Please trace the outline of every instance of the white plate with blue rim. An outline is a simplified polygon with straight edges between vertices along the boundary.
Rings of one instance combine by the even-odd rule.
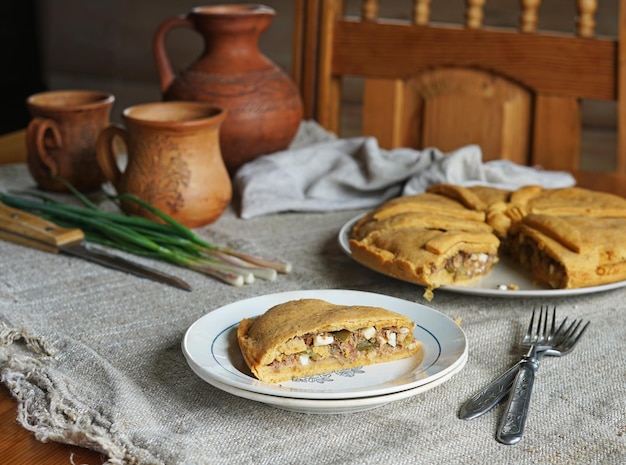
[[[439,378],[426,384],[410,389],[389,394],[369,397],[325,400],[321,399],[292,398],[263,394],[236,388],[229,385],[222,384],[213,380],[211,384],[220,389],[236,396],[263,403],[279,409],[308,414],[343,414],[354,413],[374,409],[390,403],[414,397],[438,386],[446,382],[464,368],[467,358],[466,353],[455,368]]]
[[[501,257],[499,262],[495,266],[490,274],[476,281],[462,285],[448,285],[439,287],[435,291],[445,291],[469,295],[516,298],[521,297],[547,297],[570,296],[608,291],[626,286],[626,280],[602,285],[568,289],[555,289],[537,282],[528,271],[524,269],[507,257]],[[340,229],[338,236],[338,240],[340,247],[344,253],[361,265],[369,268],[367,264],[359,262],[352,255],[349,243],[350,232],[353,226],[364,214],[360,214],[346,222]],[[389,274],[388,276],[399,279]]]
[[[333,413],[363,410],[421,393],[446,381],[463,368],[467,360],[467,342],[464,332],[451,318],[427,306],[394,297],[362,291],[325,289],[293,291],[259,296],[238,301],[213,310],[197,320],[187,329],[182,342],[182,350],[191,369],[202,379],[216,387],[232,394],[266,403],[280,408],[311,413]],[[414,336],[422,342],[423,354],[399,360],[279,383],[266,383],[255,378],[245,363],[237,342],[236,329],[242,319],[260,315],[273,306],[292,300],[315,298],[342,305],[363,305],[378,306],[409,316],[416,324]]]

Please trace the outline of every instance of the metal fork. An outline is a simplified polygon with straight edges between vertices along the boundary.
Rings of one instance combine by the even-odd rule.
[[[540,353],[555,348],[561,348],[568,351],[572,349],[577,343],[589,325],[588,321],[578,333],[583,320],[575,321],[564,332],[565,319],[557,330],[555,326],[555,319],[556,307],[553,311],[549,331],[547,323],[549,310],[546,306],[545,314],[542,305],[536,327],[534,330],[535,309],[532,314],[530,324],[524,339],[524,343],[530,343],[530,349],[520,362],[518,370],[496,436],[499,442],[509,445],[518,443],[522,438],[535,377],[541,357]]]
[[[509,392],[522,361],[521,360],[465,402],[459,412],[459,418],[467,420],[476,418],[486,413],[498,404]],[[537,356],[539,362],[544,355],[560,357],[566,355],[573,349],[588,326],[588,321],[579,333],[582,320],[575,320],[566,328],[567,316],[552,335],[552,346],[538,347]],[[530,347],[533,332],[532,323],[522,340],[521,347]],[[555,317],[555,311],[552,316]]]

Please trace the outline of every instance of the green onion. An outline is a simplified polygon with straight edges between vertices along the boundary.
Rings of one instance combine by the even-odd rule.
[[[81,229],[85,235],[86,240],[137,255],[166,261],[218,279],[233,286],[240,286],[254,282],[256,278],[271,281],[277,279],[277,273],[287,273],[291,271],[291,263],[282,260],[263,258],[207,242],[185,226],[150,204],[128,193],[110,197],[115,202],[133,202],[146,209],[160,219],[163,223],[136,215],[106,212],[101,210],[82,194],[67,183],[68,187],[85,206],[68,205],[42,193],[26,191],[12,191],[11,195],[0,192],[0,201],[10,206],[42,217],[62,227]]]

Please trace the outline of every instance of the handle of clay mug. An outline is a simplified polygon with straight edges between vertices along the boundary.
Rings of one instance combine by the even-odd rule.
[[[50,155],[46,146],[46,132],[52,135],[53,148],[60,148],[62,145],[62,140],[56,121],[47,118],[35,117],[29,123],[27,128],[26,139],[28,153],[38,157],[50,170],[53,175],[58,175],[58,164]]]
[[[116,136],[122,139],[128,152],[128,133],[121,125],[111,124],[99,133],[96,145],[97,162],[106,180],[112,183],[117,190],[122,174],[118,164],[118,158],[119,154],[115,148],[113,143]]]
[[[193,22],[184,16],[167,18],[157,29],[153,38],[153,54],[159,78],[161,92],[164,93],[170,85],[174,79],[174,73],[169,59],[167,55],[165,44],[165,39],[169,31],[177,27],[182,27],[195,30]]]

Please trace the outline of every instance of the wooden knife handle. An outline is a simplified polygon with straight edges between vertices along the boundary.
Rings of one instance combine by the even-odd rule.
[[[0,238],[16,243],[33,247],[47,251],[58,253],[59,249],[65,246],[81,242],[84,238],[83,230],[64,228],[37,216],[8,206],[0,202]]]

